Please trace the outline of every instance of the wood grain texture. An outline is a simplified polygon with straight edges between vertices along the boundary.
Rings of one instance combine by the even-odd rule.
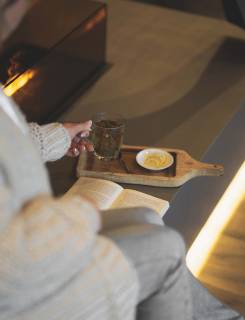
[[[231,221],[220,237],[206,265],[199,278],[210,290],[214,294],[221,300],[225,302],[245,315],[245,267],[244,269],[245,258],[245,198],[236,211]]]
[[[155,172],[143,168],[138,165],[135,159],[138,152],[149,147],[143,146],[130,146],[124,145],[121,150],[121,156],[119,160],[106,161],[100,160],[92,153],[82,154],[79,160],[77,168],[77,177],[83,176],[107,179],[115,182],[135,184],[163,187],[176,187],[180,186],[192,178],[199,176],[218,176],[223,174],[223,169],[222,165],[215,164],[211,164],[200,162],[192,158],[186,151],[177,149],[163,148],[174,156],[174,161],[173,165],[166,169]]]

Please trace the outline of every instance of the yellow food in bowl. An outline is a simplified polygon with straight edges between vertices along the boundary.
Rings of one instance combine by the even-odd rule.
[[[147,167],[154,169],[159,169],[163,167],[165,165],[166,161],[166,155],[163,155],[156,152],[157,153],[151,153],[146,155],[144,159],[143,164],[146,168]]]

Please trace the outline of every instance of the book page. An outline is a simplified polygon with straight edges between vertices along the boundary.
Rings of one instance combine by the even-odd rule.
[[[111,208],[133,207],[139,206],[148,207],[154,210],[159,213],[161,217],[163,216],[169,207],[169,202],[141,192],[129,189],[124,189],[120,194],[115,200],[112,204]]]
[[[113,202],[119,195],[122,192],[123,188],[119,185],[113,182],[107,180],[92,178],[84,177],[80,177],[76,182],[66,194],[67,195],[74,195],[78,194],[79,195],[84,196],[92,200],[100,210],[104,210],[109,208]]]

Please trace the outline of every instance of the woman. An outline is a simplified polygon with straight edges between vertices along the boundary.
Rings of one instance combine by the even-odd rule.
[[[0,91],[0,249],[0,320],[6,319],[21,320],[57,319],[61,320],[71,319],[130,320],[136,317],[141,320],[176,319],[243,319],[238,314],[222,304],[210,295],[188,272],[185,265],[185,251],[183,241],[177,233],[162,225],[161,219],[153,212],[143,208],[124,210],[116,210],[111,214],[100,213],[90,202],[78,196],[57,199],[53,197],[45,168],[42,161],[56,160],[66,154],[73,156],[92,146],[82,144],[81,135],[86,137],[91,125],[91,121],[80,125],[55,123],[40,127],[36,124],[27,125],[24,118],[13,102]],[[2,30],[2,36],[6,37],[13,28],[8,17],[13,17],[16,7],[22,14],[26,8],[26,1],[0,0],[1,22],[9,21]]]

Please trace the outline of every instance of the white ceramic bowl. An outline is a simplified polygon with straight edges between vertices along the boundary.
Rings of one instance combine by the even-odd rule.
[[[162,149],[154,148],[148,148],[150,149],[145,149],[139,152],[136,156],[136,160],[139,165],[146,169],[152,170],[155,171],[159,171],[165,169],[169,167],[173,164],[174,160],[172,155],[168,152]],[[148,159],[148,164],[147,162]]]

